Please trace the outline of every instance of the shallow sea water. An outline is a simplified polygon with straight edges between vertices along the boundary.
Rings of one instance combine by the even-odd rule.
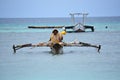
[[[76,39],[83,42],[87,42],[93,44],[97,44],[97,45],[101,44],[102,46],[100,53],[99,54],[95,48],[87,47],[64,47],[64,54],[60,55],[56,55],[54,56],[50,54],[50,48],[46,47],[36,48],[25,48],[18,50],[16,54],[13,54],[12,45],[15,44],[20,44],[31,43],[36,44],[40,42],[45,42],[49,40],[50,32],[4,32],[6,33],[2,32],[0,34],[0,80],[120,80],[120,35],[119,37],[120,33],[119,31],[96,31],[96,32],[76,33],[69,33],[64,36],[64,41],[66,42],[70,42],[75,40]]]

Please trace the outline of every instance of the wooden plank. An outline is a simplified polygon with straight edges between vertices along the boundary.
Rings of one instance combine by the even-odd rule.
[[[13,45],[14,54],[15,52],[16,54],[16,50],[26,47],[50,47],[52,51],[52,52],[57,54],[63,52],[62,49],[64,47],[93,47],[98,49],[98,53],[100,51],[101,47],[101,45],[94,45],[89,43],[79,42],[75,43],[77,42],[69,43],[67,43],[63,42],[59,44],[52,44],[48,42],[41,42],[43,43],[35,44],[36,45],[30,44],[17,45]]]
[[[63,28],[65,26],[28,26],[28,28],[39,29],[45,29],[48,28],[46,29],[57,28]]]

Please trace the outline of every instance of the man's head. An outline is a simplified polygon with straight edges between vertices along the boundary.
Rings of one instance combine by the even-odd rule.
[[[57,35],[58,34],[58,30],[56,29],[54,29],[52,33],[55,35]]]

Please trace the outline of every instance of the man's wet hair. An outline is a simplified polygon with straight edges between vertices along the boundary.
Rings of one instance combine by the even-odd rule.
[[[56,29],[54,29],[52,33],[53,33],[57,32],[58,34],[58,30]]]

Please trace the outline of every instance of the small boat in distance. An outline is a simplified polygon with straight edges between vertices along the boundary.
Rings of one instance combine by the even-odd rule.
[[[88,29],[91,29],[91,32],[94,32],[94,26],[85,25],[85,18],[87,17],[88,13],[70,13],[72,22],[73,24],[73,26],[66,26],[65,29],[67,32],[85,32],[87,28]],[[75,15],[79,15],[77,16],[82,15],[82,23],[80,22],[76,23],[75,20]],[[67,29],[74,29],[71,31],[67,31]]]
[[[94,26],[86,25],[85,24],[85,17],[89,14],[87,13],[70,13],[72,22],[73,25],[69,26],[28,26],[28,28],[37,29],[45,29],[58,28],[62,28],[67,32],[69,33],[74,32],[86,32],[86,29],[90,29],[91,32],[94,32]],[[77,16],[82,15],[82,24],[81,22],[77,23],[75,23],[75,15],[79,15]]]

